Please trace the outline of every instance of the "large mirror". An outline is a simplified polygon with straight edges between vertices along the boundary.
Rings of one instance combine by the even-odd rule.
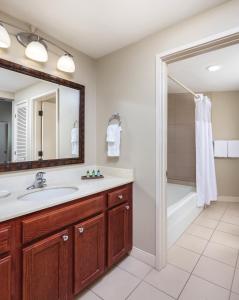
[[[1,170],[6,169],[6,165],[8,170],[15,169],[16,164],[21,164],[21,168],[37,167],[51,165],[57,165],[84,161],[84,87],[75,83],[52,76],[38,71],[35,71],[10,63],[11,68],[9,69],[0,66],[0,162]],[[31,165],[27,164],[23,167],[25,162],[31,162]]]

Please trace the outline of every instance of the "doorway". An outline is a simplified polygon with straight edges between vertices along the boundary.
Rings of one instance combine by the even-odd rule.
[[[167,175],[167,143],[168,121],[167,117],[168,107],[168,64],[211,51],[233,45],[238,43],[239,34],[239,30],[237,27],[236,29],[228,31],[176,49],[157,55],[156,60],[156,141],[156,268],[159,270],[166,266],[167,262],[168,237],[167,234],[167,197],[166,193]]]
[[[33,118],[34,120],[33,125],[34,138],[33,155],[34,159],[40,160],[58,159],[58,107],[57,92],[47,94],[34,98],[33,111]]]
[[[0,142],[1,140],[0,147],[0,162],[2,163],[11,161],[12,151],[12,102],[7,100],[1,100],[0,98]]]

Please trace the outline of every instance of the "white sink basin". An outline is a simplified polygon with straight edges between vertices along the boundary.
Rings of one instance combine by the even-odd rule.
[[[48,200],[52,198],[60,197],[69,195],[79,190],[78,189],[77,187],[48,187],[50,188],[46,188],[35,190],[31,192],[25,194],[18,197],[19,200],[28,201],[39,201]]]

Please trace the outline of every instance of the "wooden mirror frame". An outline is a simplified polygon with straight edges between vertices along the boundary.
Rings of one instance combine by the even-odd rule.
[[[0,163],[0,172],[18,171],[22,170],[51,167],[74,164],[79,164],[84,163],[84,148],[85,126],[85,86],[56,76],[52,75],[30,68],[21,65],[16,63],[5,60],[0,58],[0,67],[23,74],[44,80],[50,82],[68,87],[79,90],[80,94],[79,117],[79,141],[82,141],[79,144],[79,157],[75,158],[52,159],[48,160],[25,161],[23,162],[10,162]]]

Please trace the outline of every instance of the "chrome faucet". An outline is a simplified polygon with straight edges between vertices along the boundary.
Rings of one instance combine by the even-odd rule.
[[[35,181],[34,182],[31,186],[27,187],[27,190],[39,188],[43,188],[43,187],[47,186],[46,179],[45,180],[44,175],[47,173],[40,171],[42,172],[38,172],[35,177]]]

